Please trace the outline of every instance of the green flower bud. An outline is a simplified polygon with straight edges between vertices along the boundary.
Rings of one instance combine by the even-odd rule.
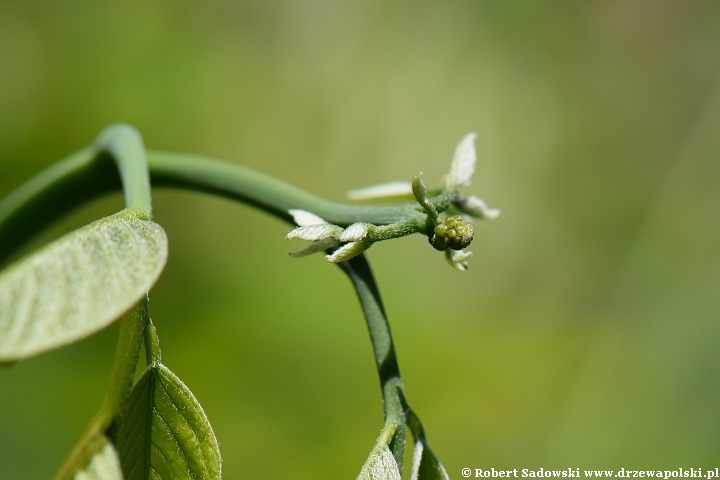
[[[472,241],[474,233],[472,225],[459,215],[453,215],[446,218],[444,222],[439,223],[434,229],[434,234],[429,240],[432,246],[438,250],[444,251],[450,248],[454,250],[461,250],[469,246]]]

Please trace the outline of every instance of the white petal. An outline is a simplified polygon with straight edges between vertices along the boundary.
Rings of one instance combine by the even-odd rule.
[[[310,212],[304,210],[298,209],[290,209],[288,212],[292,215],[295,223],[299,226],[308,226],[329,223],[320,217]]]
[[[465,135],[458,144],[454,153],[448,178],[448,182],[452,185],[462,186],[469,185],[470,181],[475,169],[476,159],[476,152],[474,142],[477,134],[472,132]]]
[[[412,197],[412,189],[409,182],[395,181],[387,183],[349,191],[347,193],[347,197],[352,200],[371,200],[384,199],[405,198]]]
[[[363,223],[354,223],[347,228],[343,232],[339,237],[341,241],[345,242],[356,241],[363,239],[366,235],[371,224]]]
[[[324,223],[326,224],[319,224],[307,226],[301,226],[294,229],[286,235],[286,239],[293,239],[297,238],[309,241],[314,241],[330,237],[336,237],[344,230],[340,227],[335,225]]]
[[[362,253],[369,248],[370,245],[364,242],[351,242],[341,247],[330,255],[326,255],[325,259],[336,264],[350,259]]]

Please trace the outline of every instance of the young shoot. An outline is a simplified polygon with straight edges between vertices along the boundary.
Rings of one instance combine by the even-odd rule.
[[[328,222],[314,213],[299,209],[290,209],[289,213],[298,227],[287,234],[286,239],[300,239],[313,242],[309,246],[289,253],[294,259],[323,251],[327,252],[325,259],[336,264],[348,260],[364,252],[377,242],[419,233],[427,236],[430,244],[437,250],[445,252],[445,257],[449,264],[460,271],[467,271],[472,252],[464,250],[471,244],[474,234],[473,226],[469,222],[470,218],[495,219],[501,211],[488,207],[483,200],[473,195],[462,198],[458,187],[470,185],[477,158],[474,142],[477,134],[469,133],[462,138],[454,152],[449,173],[444,177],[441,188],[429,194],[420,171],[411,182],[392,182],[350,191],[347,195],[354,200],[395,200],[412,195],[418,204],[407,210],[403,218],[387,224],[362,222],[353,223],[345,228]],[[447,214],[453,210],[460,214]]]

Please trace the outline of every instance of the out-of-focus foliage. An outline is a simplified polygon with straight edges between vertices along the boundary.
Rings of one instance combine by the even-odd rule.
[[[104,126],[121,120],[137,126],[147,147],[201,153],[253,166],[330,199],[341,200],[346,190],[393,180],[408,181],[421,169],[429,186],[442,178],[459,137],[477,130],[478,166],[468,191],[503,209],[500,219],[476,224],[471,271],[463,274],[450,270],[421,236],[386,242],[370,252],[395,335],[407,391],[452,479],[464,468],[676,468],[713,466],[720,448],[720,104],[720,4],[712,1],[488,2],[229,2],[119,2],[2,0],[0,10],[0,196],[63,156],[90,143]],[[287,226],[244,207],[194,194],[154,191],[154,218],[169,233],[169,265],[151,294],[150,310],[166,348],[164,359],[202,401],[222,449],[225,478],[354,478],[383,422],[371,350],[356,298],[338,270],[320,258],[288,259]],[[0,479],[49,478],[103,400],[117,333],[116,325],[87,340],[0,370]],[[123,207],[119,194],[85,208],[43,236],[37,244]]]

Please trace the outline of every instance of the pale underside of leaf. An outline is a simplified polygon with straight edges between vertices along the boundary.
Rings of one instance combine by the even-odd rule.
[[[352,200],[358,201],[367,200],[378,200],[409,199],[413,197],[412,187],[410,183],[405,181],[394,181],[386,183],[349,191],[347,193],[347,197]]]
[[[370,244],[362,241],[354,241],[346,244],[336,250],[331,254],[325,256],[325,259],[333,263],[339,263],[350,259],[362,253],[370,247]]]
[[[221,478],[221,459],[218,445],[210,424],[201,406],[183,382],[161,363],[149,367],[134,386],[127,412],[123,421],[117,444],[126,480],[143,480],[147,479],[164,480],[179,479],[212,480]]]
[[[167,237],[159,224],[140,218],[144,216],[140,210],[125,210],[74,231],[19,261],[0,274],[0,362],[22,359],[81,339],[105,327],[134,305],[151,287],[159,276],[167,260]]]
[[[324,239],[318,240],[306,247],[295,251],[289,252],[289,255],[294,258],[298,258],[306,256],[323,251],[335,246],[340,243],[339,239],[333,237],[329,237]]]
[[[342,228],[338,226],[329,224],[324,224],[301,226],[297,227],[291,231],[286,235],[286,239],[299,239],[311,241],[315,241],[337,235],[343,232]]]
[[[465,135],[461,140],[455,150],[452,161],[448,180],[452,185],[461,186],[469,185],[475,169],[476,159],[476,152],[474,142],[477,135],[473,132]]]
[[[356,480],[401,480],[401,475],[398,466],[392,453],[387,446],[383,446],[381,450],[371,456],[363,467]]]
[[[108,442],[103,448],[94,455],[85,470],[76,473],[74,480],[123,480],[119,457],[114,447]]]

